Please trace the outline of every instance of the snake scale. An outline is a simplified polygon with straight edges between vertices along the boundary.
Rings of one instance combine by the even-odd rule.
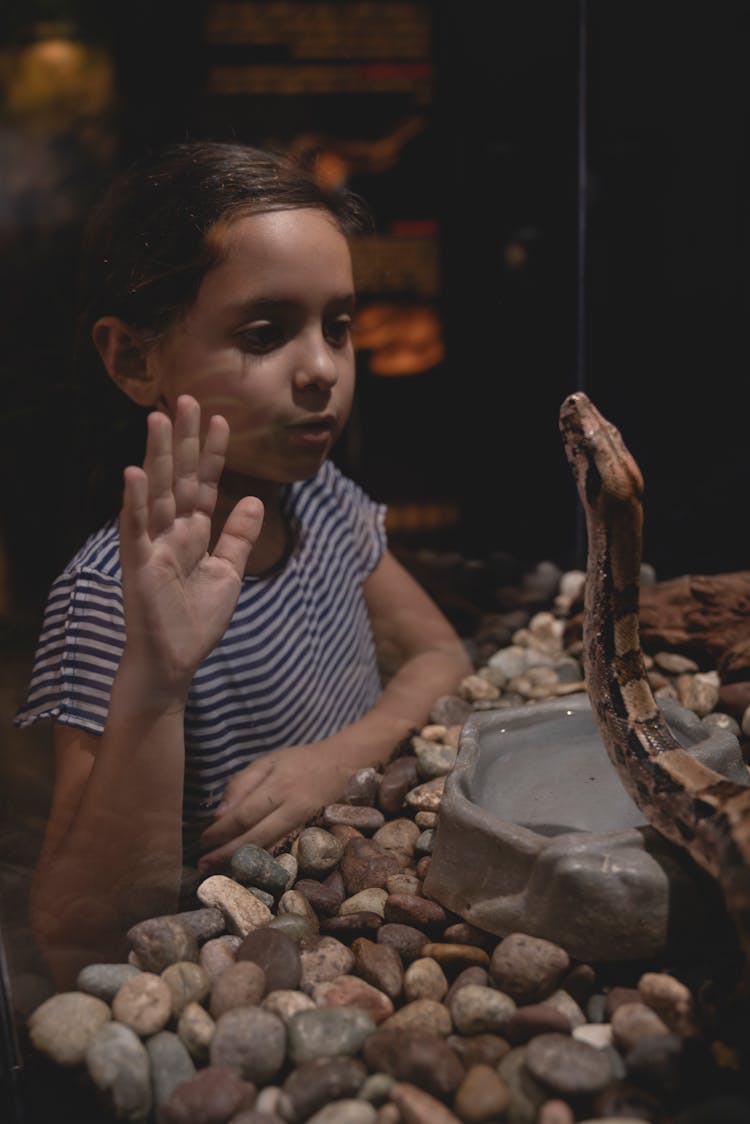
[[[583,617],[583,660],[587,689],[600,736],[623,785],[652,826],[684,850],[719,883],[745,962],[744,991],[750,980],[750,788],[731,782],[695,759],[675,740],[654,698],[646,672],[639,631],[639,586],[642,546],[643,480],[639,467],[625,445],[618,429],[603,417],[584,392],[569,394],[560,407],[559,423],[565,451],[573,473],[586,521],[588,548]]]

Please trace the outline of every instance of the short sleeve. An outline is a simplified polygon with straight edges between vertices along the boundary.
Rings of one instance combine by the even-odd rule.
[[[125,634],[121,586],[118,579],[85,569],[77,569],[60,574],[50,589],[26,700],[15,716],[15,725],[23,727],[45,718],[100,734],[106,722],[112,685],[123,651]]]
[[[387,548],[387,537],[385,528],[386,506],[370,499],[361,487],[343,474],[330,460],[325,467],[330,478],[329,482],[335,501],[341,510],[345,511],[351,526],[355,546],[359,562],[362,581],[374,570]]]

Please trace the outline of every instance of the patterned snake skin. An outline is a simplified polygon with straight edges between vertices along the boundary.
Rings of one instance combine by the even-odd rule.
[[[623,785],[653,827],[688,852],[695,861],[718,881],[745,959],[745,981],[750,975],[750,790],[732,782],[695,760],[673,737],[654,698],[645,669],[639,633],[639,583],[641,556],[643,478],[616,427],[604,418],[583,392],[568,395],[560,409],[560,429],[586,518],[588,554],[583,623],[583,657],[587,688],[600,735]]]

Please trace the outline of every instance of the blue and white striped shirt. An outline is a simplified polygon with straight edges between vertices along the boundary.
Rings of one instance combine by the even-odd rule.
[[[185,717],[186,754],[183,829],[186,862],[197,857],[197,840],[231,777],[258,755],[275,748],[320,741],[363,716],[376,703],[382,688],[362,585],[386,550],[385,511],[328,461],[312,479],[284,488],[283,508],[295,531],[295,546],[284,564],[265,576],[244,578],[236,610],[222,639],[197,670],[189,692]],[[99,734],[106,723],[111,685],[125,644],[117,523],[113,521],[91,536],[51,587],[27,698],[14,720],[21,727],[44,718]]]

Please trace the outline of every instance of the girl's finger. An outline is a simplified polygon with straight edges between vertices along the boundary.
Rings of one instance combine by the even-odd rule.
[[[175,511],[177,516],[192,514],[196,508],[199,492],[198,468],[200,459],[200,407],[197,401],[191,397],[184,395],[178,398],[176,408],[173,439],[173,459]]]
[[[172,425],[167,417],[154,411],[147,417],[147,436],[146,451],[143,468],[148,480],[149,504],[149,514],[148,531],[152,538],[161,533],[174,523],[175,508],[173,482]]]
[[[249,496],[239,501],[228,517],[213,552],[213,557],[229,563],[240,578],[244,574],[250,553],[260,533],[264,514],[263,503],[256,497]]]
[[[236,850],[246,843],[253,843],[258,846],[266,848],[285,838],[297,825],[291,822],[279,807],[271,812],[251,828],[239,834],[226,843],[203,855],[198,861],[198,869],[204,871],[210,868],[227,864]]]
[[[199,486],[196,507],[210,517],[214,511],[219,480],[224,467],[225,456],[229,438],[229,425],[221,415],[215,415],[210,418],[199,460],[198,471]]]

